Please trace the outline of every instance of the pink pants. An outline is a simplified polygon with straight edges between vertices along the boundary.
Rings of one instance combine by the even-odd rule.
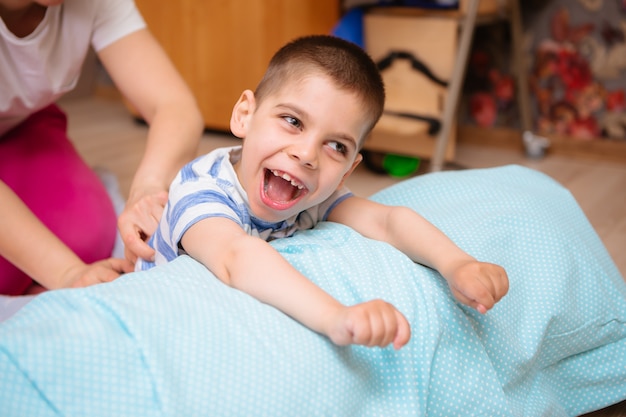
[[[44,224],[86,263],[110,257],[114,246],[116,233],[116,214],[112,203],[102,182],[80,157],[67,136],[67,120],[65,114],[55,105],[51,105],[33,115],[0,138],[0,179],[6,183]],[[33,283],[31,279],[5,259],[0,256],[0,294],[19,295],[26,293]]]

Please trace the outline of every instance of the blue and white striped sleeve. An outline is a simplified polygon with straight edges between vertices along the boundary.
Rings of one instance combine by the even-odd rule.
[[[171,185],[169,200],[160,225],[166,227],[162,234],[167,245],[174,254],[178,254],[178,245],[183,235],[191,226],[204,219],[212,217],[222,217],[230,219],[243,227],[241,219],[242,207],[233,197],[233,193],[223,183],[218,183],[217,179],[211,175],[197,173],[201,170],[194,169],[194,163],[184,167]]]

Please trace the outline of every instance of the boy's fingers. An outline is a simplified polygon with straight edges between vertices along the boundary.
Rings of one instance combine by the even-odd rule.
[[[396,351],[406,345],[410,339],[411,335],[410,325],[404,316],[398,311],[396,311],[397,331],[395,337],[393,341],[393,346]]]
[[[482,314],[486,314],[488,310],[485,306],[481,304],[477,304],[475,308],[476,308],[476,310]]]
[[[484,315],[495,303],[492,297],[487,297],[487,299],[482,300],[470,298],[459,291],[454,289],[453,293],[456,299],[463,304],[475,309]],[[492,300],[491,302],[488,300]]]
[[[384,332],[381,334],[382,338],[378,344],[381,347],[385,347],[394,342],[397,337],[398,331],[401,324],[398,317],[397,312],[393,306],[389,305],[388,304],[388,308],[392,309],[391,311],[387,310],[384,316]]]
[[[348,339],[346,343],[358,344],[370,347],[376,346],[383,347],[393,344],[395,349],[399,349],[408,343],[411,336],[410,325],[404,316],[392,305],[382,300],[372,300],[352,309],[350,316],[352,316],[348,321],[348,325],[345,329]],[[339,340],[335,340],[335,343],[341,344]]]
[[[497,299],[498,301],[508,293],[509,287],[509,280],[507,275],[505,271],[502,276],[500,276],[498,280],[498,288]]]
[[[490,288],[496,302],[500,300],[508,291],[509,284],[508,277],[505,270],[501,267],[495,265],[487,276],[488,288]]]

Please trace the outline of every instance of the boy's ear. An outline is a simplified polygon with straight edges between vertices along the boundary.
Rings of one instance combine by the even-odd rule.
[[[241,95],[234,107],[231,115],[230,128],[233,134],[237,137],[244,139],[247,133],[249,122],[255,110],[255,100],[254,93],[250,90],[245,90]]]
[[[358,153],[351,167],[344,175],[340,183],[337,188],[338,189],[339,189],[344,185],[345,181],[359,164],[362,160],[363,158],[361,153]]]

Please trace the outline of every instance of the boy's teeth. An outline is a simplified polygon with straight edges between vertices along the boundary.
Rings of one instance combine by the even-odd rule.
[[[292,179],[287,173],[282,173],[276,170],[272,170],[272,172],[275,176],[280,177],[289,182],[293,185],[292,186],[296,187],[299,189],[303,189],[304,187],[303,185],[299,184]]]

